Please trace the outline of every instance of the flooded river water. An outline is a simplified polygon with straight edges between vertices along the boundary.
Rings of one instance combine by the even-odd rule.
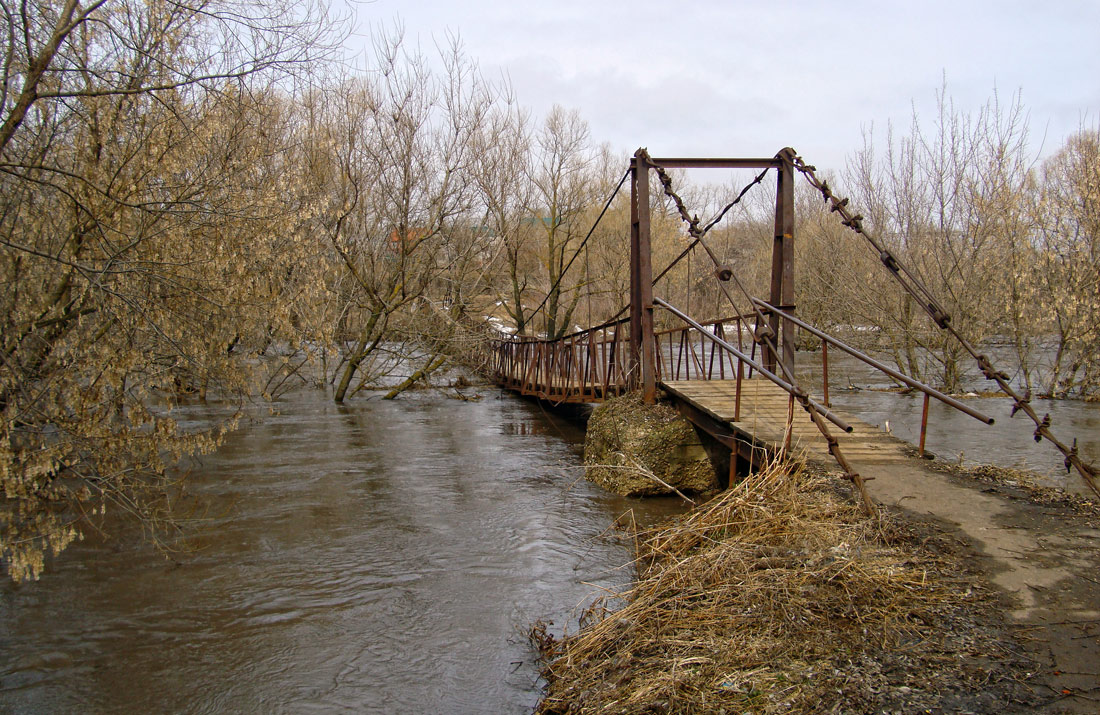
[[[407,395],[396,401],[360,400],[341,408],[320,392],[300,392],[278,404],[278,413],[246,425],[192,471],[187,487],[196,509],[189,548],[164,559],[132,533],[89,539],[52,560],[39,583],[0,586],[0,712],[529,712],[539,696],[538,668],[525,631],[538,620],[572,625],[600,588],[614,588],[628,580],[629,547],[605,531],[617,516],[632,508],[643,521],[681,510],[677,501],[628,501],[603,493],[580,478],[580,427],[547,415],[534,404],[483,388],[484,400],[466,403],[434,394]],[[1022,465],[1048,472],[1054,484],[1065,472],[1054,449],[1033,443],[1027,423],[1009,419],[1007,400],[974,400],[998,420],[992,428],[933,402],[927,448],[946,458]],[[866,389],[841,391],[841,385],[871,387],[882,382],[858,366],[837,360],[831,367],[834,405],[913,441],[919,430],[921,399]],[[1058,434],[1080,437],[1085,458],[1100,459],[1100,406],[1068,402],[1038,407],[1052,413]],[[189,419],[203,421],[202,408],[190,408]]]
[[[538,669],[525,633],[538,620],[572,624],[598,587],[612,588],[627,581],[630,550],[616,538],[601,535],[618,515],[633,507],[644,519],[681,509],[673,501],[640,502],[611,497],[580,479],[579,428],[547,416],[535,405],[488,390],[481,402],[463,402],[432,394],[336,406],[320,392],[300,392],[279,405],[280,412],[229,436],[223,448],[195,468],[188,484],[202,508],[192,549],[167,561],[130,533],[111,540],[89,539],[52,560],[39,583],[0,585],[0,712],[37,713],[88,712],[529,712],[538,697]]]
[[[1036,443],[1033,438],[1035,424],[1022,413],[1012,417],[1012,400],[1002,397],[964,397],[967,405],[995,419],[994,425],[987,425],[935,399],[930,399],[926,449],[942,459],[970,464],[993,464],[1034,471],[1040,484],[1082,494],[1091,493],[1076,472],[1066,473],[1063,455],[1047,441]],[[923,395],[918,393],[907,395],[883,391],[893,386],[883,374],[848,356],[829,353],[830,401],[833,406],[870,424],[878,426],[915,445],[919,442]],[[1100,403],[1088,403],[1078,400],[1035,400],[1031,404],[1040,416],[1050,413],[1054,435],[1069,445],[1077,438],[1079,451],[1085,461],[1100,466]],[[799,380],[816,395],[821,395],[820,353],[799,353]],[[975,389],[987,389],[987,384],[977,375],[971,375],[968,384]]]

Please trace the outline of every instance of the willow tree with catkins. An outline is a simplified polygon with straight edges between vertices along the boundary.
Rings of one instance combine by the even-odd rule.
[[[4,3],[2,7],[12,31],[0,37],[5,73],[0,93],[0,271],[6,289],[0,295],[0,557],[14,580],[38,578],[48,553],[64,550],[96,516],[109,509],[132,513],[156,541],[171,535],[169,465],[185,455],[211,451],[233,422],[232,416],[199,433],[183,431],[164,409],[180,392],[215,392],[232,402],[255,389],[257,364],[239,356],[296,335],[291,329],[314,276],[293,245],[302,238],[285,229],[287,178],[279,160],[282,123],[274,88],[333,47],[325,9],[295,2],[202,2],[188,5],[158,1],[120,0]]]

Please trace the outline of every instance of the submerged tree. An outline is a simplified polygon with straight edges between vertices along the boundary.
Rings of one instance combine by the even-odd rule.
[[[1100,394],[1100,294],[1100,129],[1084,130],[1069,138],[1064,147],[1043,165],[1041,199],[1036,205],[1036,222],[1040,227],[1040,239],[1036,256],[1040,300],[1035,301],[1045,319],[1040,322],[1053,339],[1051,361],[1046,367],[1043,391],[1054,396],[1076,394],[1084,396]]]
[[[310,115],[316,122],[307,128],[304,141],[311,146],[311,179],[319,188],[316,221],[337,264],[342,331],[351,342],[336,374],[335,401],[341,402],[359,386],[375,377],[371,362],[386,344],[398,338],[407,325],[440,277],[471,252],[469,245],[478,233],[469,229],[472,195],[468,166],[472,161],[473,140],[492,101],[491,91],[455,42],[442,52],[443,72],[432,71],[424,55],[406,46],[399,32],[375,37],[375,59],[378,69],[372,76],[349,79],[311,98]],[[460,279],[452,275],[450,295]],[[412,358],[415,351],[402,351],[401,358]]]
[[[3,6],[11,31],[1,38],[5,72],[0,92],[0,272],[7,287],[0,299],[0,485],[0,554],[14,580],[38,577],[48,550],[57,553],[80,534],[81,521],[109,507],[130,512],[158,539],[166,522],[165,498],[171,485],[165,467],[183,455],[214,448],[227,423],[200,434],[185,434],[160,406],[180,390],[216,390],[227,396],[247,394],[250,369],[232,353],[261,347],[288,331],[294,319],[294,282],[307,277],[279,225],[285,180],[274,156],[280,149],[268,132],[278,127],[279,117],[269,111],[272,83],[324,52],[324,9],[280,2],[179,4],[106,0],[85,5],[69,1]],[[289,24],[288,17],[312,18]]]

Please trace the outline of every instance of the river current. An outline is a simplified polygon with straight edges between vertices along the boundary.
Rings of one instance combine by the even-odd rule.
[[[165,560],[132,532],[85,540],[50,561],[40,582],[0,587],[0,712],[403,712],[444,713],[529,712],[539,697],[538,666],[525,633],[538,620],[575,628],[580,611],[599,594],[629,581],[631,550],[608,526],[630,508],[643,521],[680,510],[677,502],[626,500],[606,494],[580,478],[580,428],[544,413],[534,404],[486,388],[482,401],[463,402],[434,394],[407,394],[397,401],[361,400],[339,407],[321,392],[300,392],[277,404],[278,411],[231,434],[221,449],[195,466],[186,482],[194,510],[189,547]],[[191,408],[191,419],[202,421],[202,408]]]

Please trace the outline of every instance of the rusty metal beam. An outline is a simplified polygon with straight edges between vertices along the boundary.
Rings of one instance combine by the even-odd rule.
[[[785,148],[775,157],[779,161],[775,207],[774,233],[769,302],[774,305],[793,311],[794,295],[794,172],[791,150]],[[794,328],[789,321],[782,321],[782,332],[780,316],[772,312],[768,317],[776,347],[783,353],[776,356],[767,345],[763,354],[765,367],[776,373],[776,362],[781,361],[793,374],[794,366]]]
[[[777,232],[783,243],[781,304],[772,303],[793,314],[795,310],[794,268],[795,236],[795,203],[794,192],[795,174],[793,164],[794,150],[785,147],[778,155],[783,161],[778,173],[777,202],[781,199],[781,205],[777,212]],[[793,375],[795,368],[795,334],[794,325],[788,320],[784,320],[782,328],[782,359]]]
[[[762,447],[757,445],[749,433],[717,420],[688,402],[680,399],[674,399],[676,408],[683,417],[713,438],[720,444],[730,450],[732,459],[737,455],[758,467],[762,457],[766,456],[766,450]]]
[[[630,333],[629,349],[627,367],[631,382],[635,382],[640,372],[641,346],[640,342],[641,328],[639,262],[639,219],[640,213],[637,175],[642,164],[637,153],[632,161],[631,192],[631,226],[629,268],[629,298],[628,302]]]
[[[690,169],[694,168],[723,169],[752,169],[777,168],[782,164],[778,157],[771,157],[767,158],[651,158],[652,162],[664,168],[673,168]]]
[[[632,360],[635,356],[640,369],[641,385],[645,404],[654,404],[656,400],[655,360],[656,350],[653,322],[652,270],[650,236],[649,165],[643,158],[644,152],[640,149],[634,158],[632,190],[631,273],[631,326]]]

